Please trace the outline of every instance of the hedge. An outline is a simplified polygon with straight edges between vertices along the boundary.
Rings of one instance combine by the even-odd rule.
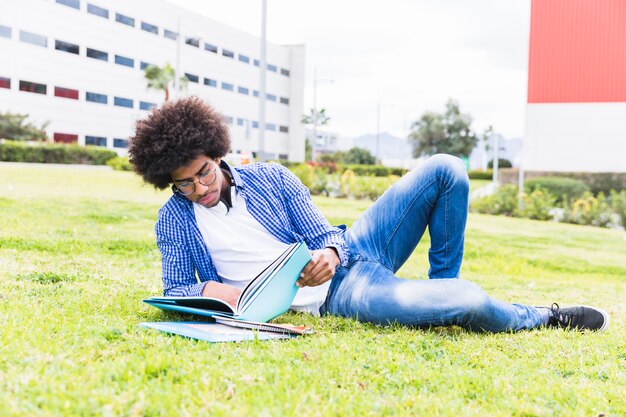
[[[565,199],[576,199],[582,196],[585,192],[589,192],[590,188],[583,182],[572,178],[554,177],[536,177],[525,181],[524,189],[526,193],[531,193],[534,191],[539,189],[544,190],[555,196],[557,202],[563,201]]]
[[[0,143],[0,161],[15,162],[47,163],[68,164],[104,165],[111,159],[117,156],[116,152],[98,147],[61,144],[31,144],[5,141],[7,142]]]
[[[591,192],[595,195],[602,192],[607,196],[612,189],[618,191],[626,190],[626,172],[607,172],[603,173],[591,172],[560,172],[538,171],[524,171],[525,181],[537,177],[557,177],[572,178],[583,182],[589,187]],[[502,183],[507,184],[517,184],[519,173],[517,169],[502,169],[499,176]]]

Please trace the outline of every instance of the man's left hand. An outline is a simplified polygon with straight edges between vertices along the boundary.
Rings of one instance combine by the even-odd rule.
[[[312,251],[312,258],[303,270],[296,284],[300,287],[311,286],[318,286],[329,280],[334,276],[336,267],[340,264],[340,260],[334,248],[325,248],[324,249]]]

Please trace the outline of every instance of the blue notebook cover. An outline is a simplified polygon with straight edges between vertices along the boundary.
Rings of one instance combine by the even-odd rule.
[[[238,328],[216,323],[198,322],[145,322],[138,325],[142,327],[155,329],[170,334],[175,334],[199,340],[210,342],[235,342],[255,340],[288,339],[296,336],[282,333],[274,333]]]
[[[301,271],[312,257],[305,243],[294,243],[278,258],[260,274],[244,290],[235,310],[221,300],[205,297],[152,297],[143,301],[160,309],[211,317],[216,316],[228,317],[240,320],[259,322],[266,322],[286,312],[291,305],[299,288],[295,284]]]

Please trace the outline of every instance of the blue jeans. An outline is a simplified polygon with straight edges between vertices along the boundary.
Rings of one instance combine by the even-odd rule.
[[[543,323],[541,313],[534,307],[506,303],[490,298],[479,286],[458,278],[463,256],[464,232],[468,210],[469,184],[465,168],[460,159],[447,155],[435,155],[416,169],[408,173],[381,196],[346,233],[346,240],[351,252],[349,266],[338,268],[332,280],[327,299],[320,312],[381,324],[397,323],[419,327],[457,325],[467,329],[492,332],[513,331],[538,327]],[[429,263],[428,280],[401,279],[394,275],[412,253],[428,227],[430,236]]]

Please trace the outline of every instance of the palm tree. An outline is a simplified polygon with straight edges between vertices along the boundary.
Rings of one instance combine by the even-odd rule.
[[[162,68],[156,65],[148,65],[144,70],[144,75],[147,80],[147,89],[162,90],[165,94],[165,101],[168,101],[170,97],[170,87],[174,81],[176,76],[175,71],[169,63],[167,63]],[[185,89],[189,80],[184,76],[180,78],[180,88]]]

